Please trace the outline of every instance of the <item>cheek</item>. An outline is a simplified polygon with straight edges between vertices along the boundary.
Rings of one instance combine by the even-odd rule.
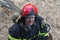
[[[29,19],[30,24],[31,23],[34,23],[35,19],[33,18]]]
[[[29,21],[31,19],[26,19],[26,21]]]
[[[26,22],[34,22],[35,20],[35,18],[28,18],[27,17]]]
[[[25,23],[28,23],[29,21],[28,17],[25,21]]]
[[[35,18],[30,19],[33,21],[35,21]]]

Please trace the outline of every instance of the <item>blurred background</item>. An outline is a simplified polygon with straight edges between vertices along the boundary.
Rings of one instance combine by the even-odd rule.
[[[21,9],[23,9],[21,8],[25,5],[23,4],[30,3],[34,4],[38,7],[39,13],[39,15],[43,17],[45,22],[49,24],[50,24],[51,29],[50,32],[52,36],[53,40],[60,40],[60,0],[9,0],[13,2],[11,3],[13,3],[18,7]],[[15,13],[15,10],[11,11],[13,10],[3,7],[0,7],[0,40],[9,40],[7,38],[8,32],[8,28],[12,26],[14,23],[12,21],[12,16],[14,11]]]

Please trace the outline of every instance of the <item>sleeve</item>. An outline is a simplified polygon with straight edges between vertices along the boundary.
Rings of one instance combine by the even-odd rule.
[[[41,25],[41,29],[40,34],[41,34],[43,39],[46,40],[48,40],[48,35],[49,37],[48,31],[49,33],[50,27],[49,30],[46,29],[50,26],[48,24],[42,23]]]
[[[15,40],[20,38],[19,33],[20,35],[20,33],[17,27],[19,26],[17,24],[13,24],[13,26],[9,28],[8,32],[9,30],[8,39],[9,40]]]
[[[49,33],[48,33],[50,30],[50,25],[46,23],[43,21],[41,24],[41,33],[42,37],[44,40],[48,40],[49,36]]]
[[[44,23],[44,19],[42,17],[38,16],[37,19],[38,23],[39,21],[40,27],[40,32],[39,33],[42,39],[47,40],[48,40],[48,34],[49,36],[47,28],[49,27],[49,24]],[[49,29],[50,31],[50,28]]]

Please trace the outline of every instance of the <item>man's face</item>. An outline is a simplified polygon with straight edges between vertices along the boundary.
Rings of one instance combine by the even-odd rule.
[[[26,17],[26,18],[25,22],[27,26],[29,26],[33,25],[33,24],[35,20],[35,16],[33,17]]]

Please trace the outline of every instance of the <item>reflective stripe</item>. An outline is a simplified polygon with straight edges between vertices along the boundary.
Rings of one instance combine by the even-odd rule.
[[[38,36],[48,36],[48,33],[41,33],[40,30]]]
[[[43,36],[48,36],[50,34],[46,34]]]
[[[11,40],[22,40],[20,39],[13,38],[9,33],[8,38]]]
[[[11,40],[22,40],[20,39],[13,38],[10,34],[9,35],[8,33],[8,38]],[[27,39],[21,39],[23,40],[27,40]],[[28,39],[30,40],[33,38]],[[36,37],[36,36],[35,35],[35,37]]]
[[[30,38],[29,40],[31,40]]]
[[[38,36],[48,36],[48,33],[41,33],[40,30],[37,36],[36,34],[33,38],[37,37]],[[11,40],[20,40],[22,39],[19,39],[13,38],[9,33],[8,38]],[[29,40],[33,39],[31,38],[29,39]],[[23,39],[23,40],[27,40],[27,39]]]
[[[41,26],[43,29],[45,27],[45,23],[42,23]]]
[[[28,39],[24,39],[22,40],[26,40]]]
[[[22,40],[20,39],[13,38],[9,33],[8,38],[11,40]],[[26,39],[21,39],[24,40],[28,40]]]

